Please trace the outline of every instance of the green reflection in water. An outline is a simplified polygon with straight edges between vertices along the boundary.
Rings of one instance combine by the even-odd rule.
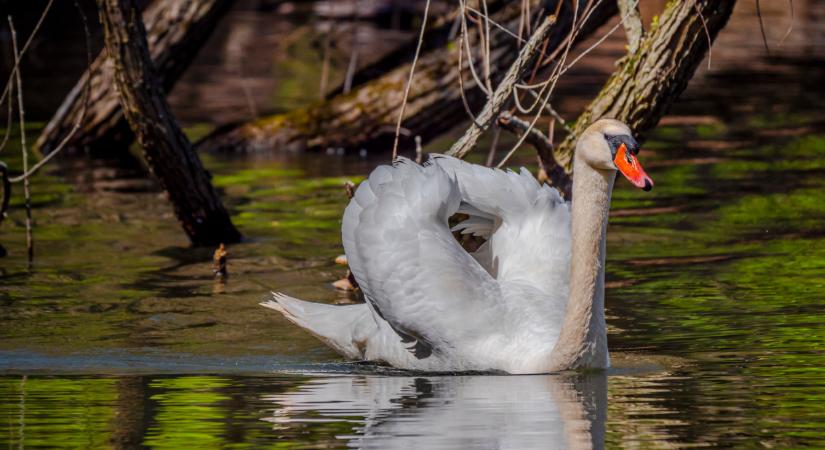
[[[113,380],[106,378],[78,378],[0,377],[0,446],[11,448],[98,448],[107,445],[111,437],[110,428],[115,413],[112,407],[117,395]]]
[[[229,380],[217,377],[198,377],[163,378],[153,381],[149,387],[154,391],[161,391],[150,396],[150,401],[155,402],[157,406],[153,418],[153,425],[149,427],[144,444],[156,448],[215,448],[224,442],[225,423],[228,411],[226,404],[230,398],[219,390],[229,385]]]

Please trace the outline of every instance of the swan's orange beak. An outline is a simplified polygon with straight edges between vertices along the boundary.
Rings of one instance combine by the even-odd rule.
[[[652,180],[645,172],[635,155],[627,149],[626,144],[621,144],[616,153],[614,160],[614,164],[623,175],[635,186],[641,188],[645,191],[650,191],[654,184]]]

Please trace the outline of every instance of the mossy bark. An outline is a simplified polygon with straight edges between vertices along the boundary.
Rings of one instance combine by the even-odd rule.
[[[572,170],[572,158],[577,136],[592,123],[600,118],[611,117],[627,123],[633,131],[637,140],[642,142],[649,131],[653,129],[675,100],[684,90],[718,33],[726,24],[734,8],[735,0],[671,1],[659,19],[641,41],[639,49],[622,60],[618,69],[608,80],[596,98],[591,102],[572,127],[572,131],[554,151],[555,160],[570,174]]]
[[[68,135],[82,114],[84,87],[89,79],[91,89],[88,109],[79,129],[67,143],[68,149],[85,149],[92,153],[111,154],[119,150],[125,151],[134,140],[134,136],[122,112],[113,79],[114,69],[104,49],[66,97],[58,110],[43,130],[36,144],[43,154],[49,153]],[[146,25],[152,58],[164,93],[168,93],[195,57],[223,15],[228,11],[234,0],[154,0],[143,14],[143,21]]]
[[[359,86],[347,94],[341,94],[313,105],[283,114],[267,117],[235,127],[219,130],[197,144],[198,150],[251,152],[258,151],[298,151],[334,148],[390,151],[410,65],[408,61],[381,76]],[[417,64],[402,124],[406,132],[398,146],[405,151],[414,148],[414,136],[420,136],[425,142],[467,119],[459,88],[458,49],[457,40],[423,52]],[[490,47],[491,77],[495,83],[500,79],[518,55],[518,40],[496,27],[491,27]],[[546,52],[550,53],[564,40],[573,18],[569,0],[564,2],[550,36]],[[517,29],[520,18],[521,2],[511,1],[490,15],[492,20],[512,30]],[[588,32],[596,28],[618,11],[614,1],[601,1],[588,22]],[[471,77],[465,83],[466,96],[470,106],[476,109],[486,100]],[[467,58],[464,58],[463,74],[468,77]],[[470,33],[472,40],[477,35],[473,29]],[[588,33],[580,33],[581,40]]]
[[[178,125],[165,98],[165,92],[157,76],[150,55],[144,26],[134,0],[97,0],[108,54],[114,68],[114,80],[123,114],[144,150],[145,158],[154,174],[160,181],[174,207],[175,213],[193,244],[198,245],[214,245],[239,241],[241,237],[233,225],[196,153]]]

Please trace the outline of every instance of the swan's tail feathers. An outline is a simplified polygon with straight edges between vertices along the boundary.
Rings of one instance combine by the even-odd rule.
[[[370,317],[368,308],[365,304],[345,305],[332,305],[306,301],[294,298],[281,293],[273,293],[271,300],[260,303],[260,305],[280,312],[286,319],[306,330],[344,356],[350,359],[363,359],[366,342],[366,338],[370,333],[370,327],[374,327],[375,323]]]

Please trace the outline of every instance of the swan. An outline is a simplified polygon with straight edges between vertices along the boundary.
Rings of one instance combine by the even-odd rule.
[[[539,184],[524,167],[518,173],[479,166],[436,154],[423,166],[401,157],[391,166],[378,166],[359,187],[343,214],[342,237],[350,268],[367,302],[354,305],[333,305],[303,301],[278,292],[261,305],[275,310],[349,359],[379,362],[401,369],[434,372],[493,371],[514,374],[544,373],[576,369],[600,369],[610,367],[604,311],[605,238],[611,195],[617,170],[637,187],[648,191],[654,186],[637,159],[639,146],[627,125],[614,119],[600,119],[587,128],[576,143],[572,203],[564,201],[555,189]],[[453,230],[487,239],[475,252],[469,253],[452,237]],[[447,220],[458,212],[470,217],[451,229]]]

